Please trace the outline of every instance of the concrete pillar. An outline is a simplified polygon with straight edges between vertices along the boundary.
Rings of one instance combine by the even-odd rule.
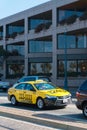
[[[56,84],[57,76],[57,52],[56,54],[57,50],[56,52],[57,48],[57,36],[56,32],[57,20],[57,9],[54,7],[52,11],[52,17],[53,31],[53,35],[52,33],[53,37],[52,35],[53,43],[53,62],[52,75],[53,82]]]
[[[24,62],[25,68],[25,75],[28,75],[28,18],[26,17],[24,21],[24,25],[25,35],[25,44],[24,42],[25,49],[25,58],[24,60],[25,64]]]
[[[5,39],[6,35],[6,25],[4,25],[3,28],[3,48],[6,49],[6,39],[5,41],[6,37]],[[4,61],[3,66],[3,77],[5,80],[6,76],[6,61]]]

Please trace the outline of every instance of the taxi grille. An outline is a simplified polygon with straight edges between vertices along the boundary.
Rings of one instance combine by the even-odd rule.
[[[65,99],[71,97],[68,95],[64,96],[58,96],[57,95],[58,99]]]

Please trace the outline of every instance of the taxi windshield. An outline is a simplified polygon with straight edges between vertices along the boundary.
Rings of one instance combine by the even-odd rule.
[[[37,83],[39,84],[34,84],[37,89],[40,90],[45,90],[56,89],[57,87],[51,84],[45,83]]]

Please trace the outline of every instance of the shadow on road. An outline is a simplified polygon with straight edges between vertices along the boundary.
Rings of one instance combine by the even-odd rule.
[[[10,103],[0,103],[0,106],[11,108],[21,109],[24,110],[22,109],[26,110],[37,111],[49,111],[61,109],[64,109],[64,107],[57,107],[53,106],[45,107],[45,108],[41,110],[36,107],[36,105],[26,104],[22,103],[18,103],[18,105],[14,106]]]
[[[41,114],[33,114],[33,116],[42,118],[47,119],[58,120],[68,122],[66,121],[71,122],[71,121],[74,122],[82,122],[83,121],[85,125],[87,122],[87,121],[82,114],[74,114],[60,115],[56,115],[44,113],[39,113]]]

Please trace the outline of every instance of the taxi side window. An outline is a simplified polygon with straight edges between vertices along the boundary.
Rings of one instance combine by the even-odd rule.
[[[15,87],[15,88],[19,90],[24,90],[25,84],[20,84]]]
[[[25,88],[23,89],[31,91],[35,91],[34,87],[30,84],[26,84]]]

